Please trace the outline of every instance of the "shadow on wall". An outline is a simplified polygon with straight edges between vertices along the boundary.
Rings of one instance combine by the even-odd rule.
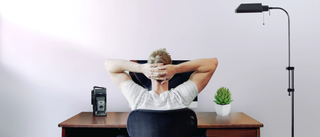
[[[1,62],[2,58],[2,32],[3,28],[2,23],[2,16],[0,11],[0,70],[2,70]],[[0,71],[0,73],[1,73],[1,72]]]
[[[96,78],[102,74],[106,72],[104,68],[104,62],[105,58],[98,57],[91,53],[91,54],[80,47],[82,45],[76,45],[65,40],[58,39],[54,37],[49,36],[14,26],[8,26],[12,28],[6,28],[6,44],[2,56],[2,60],[5,66],[9,67],[19,74],[24,75],[28,80],[45,82],[50,82],[50,84],[60,84],[84,82],[93,77]],[[90,81],[95,80],[91,79]]]
[[[13,128],[15,129],[19,129],[19,132],[24,133],[28,133],[26,126],[28,126],[22,123],[29,123],[30,121],[24,117],[28,117],[31,116],[27,114],[23,116],[21,114],[28,111],[28,108],[24,106],[28,106],[32,104],[32,100],[28,101],[26,99],[29,95],[25,92],[21,92],[26,90],[27,88],[27,83],[23,81],[20,77],[16,75],[11,71],[7,70],[0,62],[0,108],[1,112],[0,123],[0,136],[13,136],[12,133],[15,133],[9,130]]]
[[[1,113],[0,122],[0,136],[43,136],[43,134],[49,135],[53,137],[61,135],[61,130],[57,125],[64,120],[74,114],[91,109],[91,90],[94,85],[105,86],[107,74],[104,67],[105,58],[100,58],[84,51],[78,49],[70,43],[28,30],[15,26],[11,28],[6,28],[6,31],[12,31],[16,34],[9,33],[5,38],[12,45],[6,45],[5,51],[2,50],[4,45],[0,45],[1,52],[6,54],[0,54],[0,106]]]

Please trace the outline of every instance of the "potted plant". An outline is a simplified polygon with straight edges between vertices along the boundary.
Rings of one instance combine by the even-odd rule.
[[[216,103],[215,108],[216,112],[218,116],[225,116],[229,115],[231,107],[231,104],[229,104],[233,101],[231,97],[231,94],[228,88],[224,87],[222,87],[218,89],[214,97],[215,98],[214,102]]]

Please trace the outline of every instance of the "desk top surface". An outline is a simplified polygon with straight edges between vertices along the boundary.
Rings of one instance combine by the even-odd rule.
[[[127,118],[130,112],[107,112],[107,116],[105,117],[95,117],[92,112],[82,112],[62,122],[58,125],[59,127],[68,128],[82,128],[80,127],[87,128],[126,128]],[[242,112],[230,112],[229,116],[219,116],[214,112],[196,112],[196,113],[198,120],[198,128],[258,128],[263,127],[263,124],[254,119],[247,115]]]

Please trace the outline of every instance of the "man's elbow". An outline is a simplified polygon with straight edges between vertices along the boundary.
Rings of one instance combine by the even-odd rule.
[[[216,69],[218,65],[218,59],[216,58],[212,58],[211,61],[210,65],[211,64],[212,65],[211,70],[212,71],[214,72]]]
[[[112,60],[111,59],[107,59],[105,62],[105,67],[108,72],[110,72],[112,68],[113,65],[111,65],[112,63],[111,64]]]
[[[219,65],[218,64],[218,59],[216,58],[212,58],[212,61],[215,66]]]

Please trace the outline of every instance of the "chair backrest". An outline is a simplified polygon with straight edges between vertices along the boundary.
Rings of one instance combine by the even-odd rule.
[[[166,110],[162,111],[158,110],[135,110],[130,113],[128,117],[127,124],[127,130],[130,137],[193,137],[195,132],[197,128],[197,119],[196,115],[194,111],[188,108],[173,110]]]

